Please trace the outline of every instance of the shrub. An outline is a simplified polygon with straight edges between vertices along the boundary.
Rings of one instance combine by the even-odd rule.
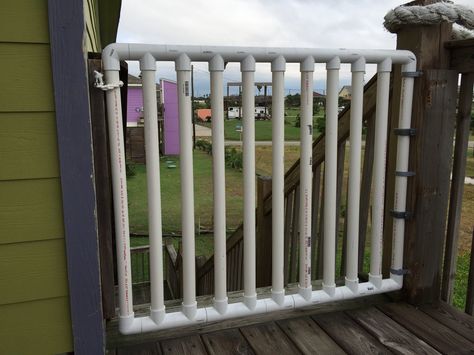
[[[212,154],[212,143],[206,140],[205,140],[199,139],[201,140],[197,140],[195,146],[196,148],[201,150],[209,154]]]
[[[235,149],[235,147],[231,147],[233,148],[226,148],[225,151],[225,160],[226,166],[234,169],[241,170],[243,165],[242,160],[243,162],[243,159],[242,152]]]

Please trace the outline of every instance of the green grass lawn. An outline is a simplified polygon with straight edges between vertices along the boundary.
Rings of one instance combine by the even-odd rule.
[[[163,233],[180,233],[181,227],[181,212],[179,159],[175,157],[162,157],[160,163],[162,208]],[[201,229],[212,229],[212,160],[209,155],[201,151],[195,150],[194,155],[195,215],[196,230]],[[148,215],[146,185],[146,165],[136,164],[135,169],[135,176],[128,178],[129,212],[131,233],[148,234]],[[241,222],[243,205],[242,192],[242,172],[232,169],[226,169],[227,227],[234,230]],[[175,162],[176,168],[171,169],[167,168],[167,161]]]
[[[199,234],[199,225],[201,229],[212,229],[212,160],[210,155],[198,150],[194,152],[194,161],[196,228],[196,255],[202,255],[207,258],[213,254],[213,234]],[[454,294],[454,306],[463,309],[465,302],[465,297],[467,286],[467,275],[469,267],[470,247],[470,240],[474,223],[474,186],[465,185],[460,226],[459,259],[458,257]],[[179,158],[162,157],[161,162],[161,181],[163,220],[163,232],[180,234],[181,224]],[[146,170],[144,165],[135,165],[136,175],[128,179],[130,225],[132,232],[147,234],[147,221]],[[241,171],[226,168],[227,226],[229,230],[234,229],[241,223],[243,203],[242,179],[243,175]],[[256,147],[256,172],[263,175],[271,175],[271,147]],[[286,147],[285,154],[285,169],[289,168],[299,157],[299,147]],[[474,176],[474,157],[469,153],[466,170],[466,176]],[[131,246],[148,245],[148,237],[132,237]],[[337,274],[340,266],[342,238],[340,236],[337,251]],[[370,252],[369,246],[367,245],[364,261],[364,271],[368,271]],[[181,237],[169,237],[177,250]],[[166,163],[169,159],[177,164],[176,169],[168,169]],[[349,155],[347,151],[346,158],[346,171]],[[370,239],[370,230],[367,230],[367,239]],[[343,223],[341,218],[341,232],[343,229]],[[343,187],[343,196],[347,188]]]
[[[300,131],[299,127],[295,127],[296,117],[299,113],[299,108],[291,108],[286,110],[285,123],[285,141],[296,141],[300,139]],[[257,141],[272,141],[272,120],[255,120],[255,136]],[[224,121],[225,140],[234,140],[239,141],[241,138],[241,133],[237,131],[237,127],[242,126],[242,121],[239,119],[229,119]],[[211,128],[211,123],[199,123],[203,125]],[[324,115],[324,111],[320,111],[315,117]],[[316,135],[320,133],[314,128],[313,134]]]

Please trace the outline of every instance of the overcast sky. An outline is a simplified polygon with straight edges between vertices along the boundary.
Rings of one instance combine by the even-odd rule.
[[[124,43],[146,43],[169,44],[298,47],[354,48],[373,48],[394,49],[396,44],[396,36],[383,28],[383,17],[391,9],[408,1],[404,0],[214,0],[123,0],[117,41]],[[195,85],[197,96],[209,93],[209,77],[207,63],[194,63]],[[285,77],[286,94],[299,92],[299,65],[289,63]],[[174,63],[159,63],[157,69],[157,78],[175,79]],[[323,65],[316,66],[314,89],[323,92],[325,84],[325,71]],[[232,63],[227,66],[224,76],[225,81],[240,81],[239,65]],[[255,80],[262,81],[271,81],[270,65],[258,64]],[[350,73],[347,65],[341,71],[341,85],[350,84]],[[129,67],[130,74],[139,75],[138,63],[130,62]],[[375,73],[374,66],[367,69],[366,81]],[[454,2],[472,6],[473,0],[458,0]]]

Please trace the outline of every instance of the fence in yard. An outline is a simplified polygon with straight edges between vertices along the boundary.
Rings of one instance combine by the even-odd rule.
[[[120,322],[120,331],[125,334],[136,333],[252,315],[396,290],[402,288],[403,272],[402,267],[407,179],[411,174],[408,170],[411,110],[416,61],[412,52],[397,50],[368,50],[175,46],[128,44],[112,44],[103,53],[110,144],[116,235]],[[129,237],[127,190],[119,81],[120,60],[139,60],[143,80],[150,247],[150,279],[151,295],[150,316],[134,317]],[[158,138],[155,86],[156,61],[174,61],[176,65],[180,128],[180,154],[182,217],[182,311],[165,312],[163,289],[163,263]],[[214,207],[214,306],[198,308],[196,301],[196,267],[194,241],[194,198],[191,123],[190,78],[192,61],[208,61],[211,81]],[[242,244],[235,244],[235,258],[242,266],[243,299],[239,302],[227,304],[227,267],[226,252],[223,75],[226,62],[240,62],[242,75],[244,207]],[[272,297],[257,299],[255,185],[254,76],[256,62],[271,63],[273,93],[272,98],[272,127],[273,163],[271,207],[272,213],[271,226],[272,256],[271,275]],[[377,79],[373,158],[373,186],[370,272],[368,282],[358,282],[358,247],[362,121],[364,112],[363,83],[366,64],[377,64]],[[312,117],[314,63],[326,63],[327,77],[327,117],[324,141],[324,201],[321,205],[324,236],[322,250],[322,267],[318,271],[322,277],[322,290],[312,289],[313,271],[311,252],[313,180],[313,168],[321,164],[321,157],[313,156]],[[338,107],[339,73],[341,63],[350,63],[352,70],[352,103],[349,123],[351,134],[347,219],[347,236],[345,286],[335,286],[335,263],[338,163],[343,150],[339,144]],[[382,277],[382,247],[385,188],[385,171],[391,64],[400,64],[402,68],[400,110],[398,126],[397,171],[395,182],[392,262],[389,277]],[[301,77],[301,163],[299,167],[299,184],[291,191],[285,191],[284,159],[284,75],[287,63],[300,63]],[[299,210],[297,225],[292,227],[293,239],[298,245],[298,258],[292,256],[291,261],[298,260],[298,269],[289,266],[285,256],[285,194],[287,198],[287,216],[290,210],[288,201],[292,201],[292,210]],[[297,294],[285,294],[285,270],[298,277],[299,286]]]

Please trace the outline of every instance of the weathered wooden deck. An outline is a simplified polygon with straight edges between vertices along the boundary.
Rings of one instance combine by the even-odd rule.
[[[232,327],[230,323],[208,327],[204,327],[199,330],[183,330],[179,336],[156,333],[154,340],[149,336],[132,340],[140,344],[112,346],[107,353],[116,355],[129,354],[288,354],[391,354],[470,354],[474,353],[474,318],[445,304],[416,308],[403,302],[387,302],[379,297],[373,306],[364,302],[346,304],[345,310],[337,310],[338,307],[326,307],[330,310],[324,313],[324,307],[283,318]]]

